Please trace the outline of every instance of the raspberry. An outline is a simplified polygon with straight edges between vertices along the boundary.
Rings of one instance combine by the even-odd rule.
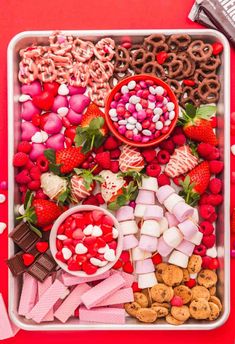
[[[157,160],[159,163],[160,164],[166,164],[168,163],[170,159],[170,155],[168,151],[164,150],[160,150],[157,154]]]
[[[162,257],[158,252],[156,255],[155,253],[152,257],[152,261],[154,265],[155,264],[156,265],[161,263],[162,261]]]
[[[112,136],[111,136],[107,138],[104,144],[104,149],[107,150],[114,150],[118,148],[119,146],[119,144],[116,139]]]
[[[104,169],[108,169],[109,171],[111,163],[110,156],[110,152],[106,151],[107,152],[104,152],[96,154],[96,155],[95,159],[98,164]]]
[[[40,180],[41,175],[41,171],[40,171],[39,167],[35,166],[31,168],[29,174],[30,172],[30,177],[34,180]]]
[[[137,282],[133,282],[132,286],[131,286],[133,290],[133,292],[139,292],[142,290],[138,287],[138,283]]]
[[[41,185],[40,180],[33,180],[28,183],[28,188],[33,191],[39,190],[40,186]]]
[[[146,169],[146,174],[151,177],[158,177],[161,171],[161,167],[156,163],[152,163],[148,165]]]
[[[170,178],[163,173],[159,175],[158,178],[157,177],[159,187],[166,185],[170,185]]]
[[[110,167],[110,171],[114,173],[118,173],[119,169],[119,162],[117,161],[111,161]]]
[[[202,244],[198,245],[194,248],[194,254],[202,256],[202,257],[206,255],[206,246]]]
[[[202,218],[205,219],[209,219],[211,215],[215,213],[215,208],[212,206],[208,204],[204,205],[200,205],[199,208],[199,212]]]
[[[153,161],[156,157],[156,151],[153,149],[147,149],[149,150],[144,150],[142,153],[143,156],[146,162],[149,163]]]
[[[49,168],[49,163],[47,159],[44,155],[42,155],[38,157],[36,161],[36,165],[40,168],[41,172],[47,172]]]
[[[169,152],[169,154],[172,154],[174,152],[175,146],[174,142],[170,139],[166,140],[160,143],[160,148],[165,150]]]
[[[174,130],[173,131],[172,135],[175,135],[184,134],[183,130],[181,126],[176,126]]]
[[[25,168],[29,170],[36,165],[29,159],[26,165],[25,164]]]
[[[203,258],[202,256],[202,267],[203,269],[207,269],[208,268],[210,263],[212,259],[212,258],[208,256],[204,256]]]
[[[189,279],[189,281],[186,281],[185,284],[187,287],[192,288],[196,285],[196,280],[194,279]]]
[[[129,251],[122,251],[121,256],[120,254],[120,258],[123,262],[127,262],[130,261],[130,255]]]
[[[20,152],[26,153],[26,154],[30,153],[30,152],[32,148],[31,144],[27,141],[21,141],[18,145],[17,147],[17,151]]]
[[[209,197],[208,193],[204,193],[200,196],[199,205],[203,205],[208,204],[208,195]]]
[[[209,234],[211,235],[204,235],[202,239],[202,243],[208,248],[212,248],[213,247],[215,243],[216,237],[214,234]]]
[[[203,235],[208,236],[214,232],[214,227],[211,223],[207,221],[204,221],[200,223],[199,227],[199,231],[203,233]]]
[[[212,258],[208,265],[208,268],[212,270],[215,270],[219,268],[219,260],[216,258]]]
[[[213,146],[207,143],[201,143],[197,146],[197,151],[198,153],[201,157],[205,158],[210,155],[213,151]]]
[[[90,195],[86,200],[84,200],[82,204],[85,205],[92,205],[99,206],[99,203],[97,199],[94,195]]]
[[[25,184],[21,184],[19,187],[19,189],[21,193],[25,193],[27,190],[27,185]]]
[[[30,178],[29,171],[26,169],[22,170],[19,174],[16,175],[15,179],[18,184],[28,184],[31,180],[31,176]]]
[[[38,189],[35,193],[34,198],[37,199],[48,199],[48,198],[44,193],[42,189]]]
[[[214,147],[213,148],[213,149],[211,153],[206,157],[206,159],[212,161],[210,160],[215,160],[219,159],[220,155],[220,152],[218,148]]]
[[[97,200],[100,205],[104,204],[105,202],[101,194],[102,193],[97,193],[95,196]]]
[[[208,221],[212,223],[216,221],[218,216],[216,213],[215,213],[211,214],[211,215],[208,219]]]
[[[96,154],[101,153],[105,150],[104,149],[103,145],[98,148],[94,148],[94,151]]]
[[[174,135],[172,138],[173,141],[176,145],[181,146],[185,144],[186,142],[186,137],[182,134],[176,134],[178,135]]]
[[[15,154],[13,160],[13,165],[16,167],[21,167],[26,165],[29,159],[28,155],[26,153],[22,152],[19,152]]]
[[[222,186],[222,181],[218,178],[214,178],[210,180],[209,185],[209,190],[214,194],[219,194],[221,192]]]
[[[215,116],[211,118],[210,121],[212,128],[217,128],[217,116],[216,118]]]
[[[220,205],[223,201],[223,196],[219,194],[216,195],[212,194],[210,195],[209,195],[207,199],[207,203],[213,206],[217,206]]]
[[[212,160],[213,161],[209,161],[209,165],[210,171],[212,174],[218,174],[222,171],[224,167],[224,163],[222,161]]]
[[[120,149],[118,148],[116,149],[111,151],[110,154],[110,158],[113,159],[118,159],[121,153]]]

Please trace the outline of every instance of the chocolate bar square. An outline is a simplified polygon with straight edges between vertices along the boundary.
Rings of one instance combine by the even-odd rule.
[[[50,254],[48,250],[47,253],[41,254],[35,261],[28,269],[28,273],[41,282],[43,282],[48,276],[54,272],[57,265],[56,263]]]
[[[24,264],[22,256],[25,253],[23,252],[19,252],[9,259],[6,262],[13,275],[14,276],[16,277],[24,273],[27,269],[27,268]]]
[[[16,226],[12,232],[11,231],[10,236],[16,245],[18,245],[23,251],[28,252],[32,250],[40,239],[40,237],[31,229],[29,224],[24,222],[21,222],[20,224]]]

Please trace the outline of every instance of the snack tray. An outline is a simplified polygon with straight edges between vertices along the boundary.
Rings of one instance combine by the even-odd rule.
[[[189,30],[172,30],[164,29],[158,30],[153,29],[149,30],[127,30],[87,31],[62,31],[67,35],[79,36],[92,41],[95,41],[103,37],[110,37],[120,41],[123,36],[130,36],[134,43],[140,42],[143,37],[154,33],[168,35],[188,32],[194,39],[204,39],[212,43],[219,40],[224,46],[224,50],[222,56],[222,63],[219,70],[219,76],[221,83],[221,92],[220,99],[218,103],[218,127],[217,132],[222,160],[224,161],[225,167],[222,177],[223,181],[223,189],[224,203],[220,206],[216,229],[217,233],[217,244],[220,267],[218,271],[219,280],[218,285],[218,292],[223,304],[223,310],[221,315],[215,322],[190,320],[185,324],[179,326],[175,326],[167,324],[158,320],[156,324],[146,324],[140,323],[135,319],[128,317],[123,325],[91,323],[82,322],[77,319],[72,319],[65,324],[56,321],[45,323],[38,325],[22,317],[17,314],[20,287],[21,279],[15,279],[9,272],[9,313],[11,318],[17,326],[25,330],[43,331],[96,330],[208,330],[221,326],[228,318],[230,311],[230,208],[230,51],[229,44],[224,35],[214,30],[209,29]],[[15,225],[15,210],[18,203],[19,205],[19,195],[17,187],[14,181],[14,169],[12,163],[14,151],[20,137],[20,107],[18,100],[20,93],[20,86],[18,80],[18,64],[19,58],[18,54],[19,50],[33,43],[42,44],[46,42],[52,31],[26,31],[18,34],[10,41],[8,48],[8,164],[8,176],[9,188],[8,211],[8,225],[9,231],[13,229]],[[9,238],[8,249],[8,254],[10,258],[15,252],[15,248],[13,242]]]

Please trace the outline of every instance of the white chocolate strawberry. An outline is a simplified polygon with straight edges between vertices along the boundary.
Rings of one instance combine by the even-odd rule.
[[[114,173],[108,170],[105,170],[100,173],[104,180],[101,184],[101,194],[105,202],[108,203],[111,199],[113,197],[117,195],[118,191],[122,189],[122,188],[125,184],[125,180],[120,176],[117,175],[119,174],[114,174]]]
[[[81,200],[86,198],[90,195],[93,190],[94,186],[92,184],[89,189],[86,189],[85,185],[84,184],[84,178],[76,175],[72,176],[72,177],[70,181],[71,185],[71,195],[74,202],[78,202]]]
[[[50,172],[42,174],[40,179],[41,181],[41,187],[43,190],[43,191],[50,199],[57,200],[61,194],[65,192],[67,189],[67,182],[65,179],[58,176],[52,173],[48,173]]]
[[[144,167],[144,159],[140,152],[139,152],[137,148],[131,147],[127,145],[124,145],[122,149],[121,156],[120,154],[119,161],[119,165],[120,169],[122,172],[126,172],[132,170],[134,170],[138,172],[142,170]]]

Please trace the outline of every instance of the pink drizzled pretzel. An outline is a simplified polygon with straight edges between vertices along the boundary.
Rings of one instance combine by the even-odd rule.
[[[55,80],[57,76],[57,72],[55,66],[55,65],[52,59],[40,59],[37,65],[38,65],[38,79],[42,81],[43,82],[51,82]]]
[[[94,52],[97,58],[102,61],[104,62],[107,61],[111,61],[115,53],[114,49],[115,47],[115,42],[110,38],[103,38],[95,45]]]
[[[42,56],[43,54],[47,49],[47,47],[38,46],[34,46],[34,45],[25,49],[21,49],[19,53],[19,55],[23,58],[30,58],[34,59]]]
[[[112,63],[108,62],[104,63],[99,60],[94,60],[89,64],[91,78],[98,83],[102,83],[106,81],[113,75],[114,67]]]
[[[90,76],[90,74],[89,65],[81,62],[77,63],[73,66],[73,72],[71,73],[69,83],[73,86],[77,86],[86,87],[88,83]]]
[[[38,69],[37,66],[32,59],[28,58],[23,58],[21,62],[19,64],[19,71],[18,75],[19,81],[25,84],[27,84],[33,81],[37,78],[38,73]]]
[[[73,44],[71,52],[75,59],[80,62],[85,62],[89,60],[90,60],[94,53],[94,46],[92,42],[88,41],[84,41],[78,38],[76,38],[73,42]]]
[[[64,56],[67,52],[71,51],[73,43],[73,37],[71,36],[66,36],[60,33],[62,32],[59,31],[55,31],[49,37],[49,39],[50,47],[54,54]]]
[[[107,96],[110,91],[110,87],[108,83],[107,82],[99,83],[93,82],[95,83],[91,82],[89,84],[91,88],[88,93],[91,99],[96,105],[100,107],[104,107],[105,103],[105,100]]]

